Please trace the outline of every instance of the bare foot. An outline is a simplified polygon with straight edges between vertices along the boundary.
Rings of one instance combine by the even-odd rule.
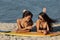
[[[43,11],[45,14],[46,12],[46,8],[44,6]]]

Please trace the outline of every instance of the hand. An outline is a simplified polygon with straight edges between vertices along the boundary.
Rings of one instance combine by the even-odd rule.
[[[42,33],[42,31],[40,30],[36,31]]]

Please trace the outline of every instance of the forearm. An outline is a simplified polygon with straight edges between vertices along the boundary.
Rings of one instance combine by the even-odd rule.
[[[37,32],[40,32],[41,30],[40,31],[39,26],[37,26]]]
[[[32,29],[32,26],[27,26],[29,27],[25,27],[24,29]]]
[[[21,30],[20,25],[17,25],[18,28],[16,29],[20,30],[20,28]]]
[[[37,30],[37,32],[42,32],[42,30]]]
[[[26,28],[22,28],[21,30],[26,30]]]
[[[49,27],[47,27],[47,31],[49,31]]]
[[[20,23],[21,25],[20,19],[17,19],[17,24],[18,30],[22,30],[21,29]]]
[[[18,26],[18,29],[21,30],[32,29],[32,27],[30,26],[24,28],[20,28],[20,26]]]

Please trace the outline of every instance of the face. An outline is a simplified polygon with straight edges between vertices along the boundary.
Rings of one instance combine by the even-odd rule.
[[[27,16],[26,19],[26,21],[29,21],[31,18],[31,16]]]
[[[42,22],[44,20],[42,16],[40,15],[39,14],[39,18]]]

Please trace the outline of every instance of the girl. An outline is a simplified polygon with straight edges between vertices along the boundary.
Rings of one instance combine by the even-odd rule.
[[[18,27],[17,32],[30,32],[30,31],[32,28],[33,23],[32,19],[33,15],[30,11],[24,10],[23,13],[23,17],[21,19],[17,19],[17,25]]]
[[[52,26],[51,28],[52,24],[52,23],[56,22],[50,18],[49,17],[46,13],[46,8],[43,8],[43,12],[39,13],[38,19],[36,23],[37,32],[41,32],[45,34],[50,33],[48,32],[52,31]]]

